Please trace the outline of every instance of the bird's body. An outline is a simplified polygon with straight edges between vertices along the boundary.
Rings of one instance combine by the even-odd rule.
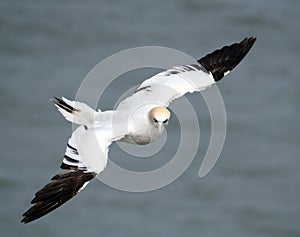
[[[153,119],[149,113],[151,110],[160,108],[163,110],[164,108],[157,105],[158,104],[150,103],[148,104],[144,104],[130,112],[125,112],[126,115],[124,121],[124,128],[127,128],[128,130],[123,138],[120,139],[121,142],[132,143],[132,144],[143,145],[148,144],[154,141],[160,137],[164,130],[164,126],[157,127],[152,125],[154,123]],[[114,127],[120,127],[119,126],[112,126]],[[121,113],[117,111],[116,113]]]
[[[160,137],[171,116],[170,112],[167,108],[170,102],[182,96],[187,93],[191,93],[203,90],[214,84],[226,75],[244,58],[255,42],[255,38],[251,37],[245,39],[239,43],[232,44],[205,56],[193,64],[173,67],[154,76],[144,81],[132,95],[121,102],[115,110],[107,111],[96,111],[85,104],[80,102],[71,101],[64,98],[60,99],[56,98],[52,100],[57,107],[60,113],[69,121],[80,126],[72,133],[71,137],[68,141],[63,161],[61,167],[65,172],[54,176],[49,184],[48,184],[35,194],[35,198],[31,201],[33,205],[28,211],[24,213],[22,222],[27,223],[39,218],[45,215],[63,204],[74,196],[81,190],[106,167],[107,163],[109,146],[113,141],[118,141],[142,145],[151,143]]]

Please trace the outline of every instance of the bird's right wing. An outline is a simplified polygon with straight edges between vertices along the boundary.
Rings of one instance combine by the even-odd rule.
[[[60,168],[66,171],[54,176],[49,183],[36,193],[34,199],[30,202],[34,205],[30,209],[23,214],[22,222],[27,223],[37,219],[47,214],[60,206],[72,198],[80,191],[95,177],[106,167],[107,162],[109,145],[115,140],[112,136],[112,130],[110,126],[82,125],[73,132],[71,137],[68,141],[63,161]],[[71,107],[66,107],[65,110],[70,112],[75,111]],[[76,111],[79,112],[78,108]]]

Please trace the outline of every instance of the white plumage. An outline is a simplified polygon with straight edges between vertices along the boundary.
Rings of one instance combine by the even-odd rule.
[[[170,102],[188,93],[198,92],[207,88],[218,81],[231,71],[244,57],[255,42],[255,38],[251,37],[245,39],[239,43],[232,44],[205,56],[193,64],[173,67],[154,76],[144,81],[131,96],[120,102],[116,110],[112,111],[96,111],[85,104],[80,102],[71,101],[65,98],[60,99],[56,98],[52,100],[62,115],[69,121],[79,125],[68,141],[67,146],[61,168],[66,170],[66,173],[59,174],[53,177],[51,182],[37,192],[32,202],[34,205],[28,211],[24,213],[22,222],[27,223],[43,216],[55,209],[70,199],[86,186],[90,181],[106,167],[108,156],[108,150],[111,143],[115,141],[120,141],[142,145],[155,141],[162,133],[169,120],[171,115],[167,108]]]

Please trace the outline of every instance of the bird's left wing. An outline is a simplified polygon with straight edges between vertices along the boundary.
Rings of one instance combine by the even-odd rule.
[[[47,214],[60,206],[69,200],[82,190],[92,179],[104,169],[107,163],[108,150],[109,146],[114,140],[112,137],[112,131],[110,126],[106,126],[103,123],[101,126],[95,125],[82,125],[73,132],[71,137],[68,141],[63,161],[60,168],[66,171],[54,176],[49,183],[36,193],[34,199],[30,202],[34,205],[30,209],[23,214],[22,222],[27,223],[37,219]],[[62,100],[56,100],[56,104],[65,105],[58,108],[64,108],[65,112],[72,113],[75,111],[80,112],[80,110],[73,108],[68,104]]]
[[[180,97],[187,93],[191,93],[203,90],[209,87],[221,79],[240,63],[240,62],[247,54],[257,38],[252,37],[243,39],[241,42],[226,46],[211,53],[201,58],[193,64],[173,67],[154,76],[144,81],[132,95],[121,102],[116,110],[125,110],[133,106],[137,106],[137,103],[142,104],[149,102],[154,102],[166,107],[168,106],[171,101]]]

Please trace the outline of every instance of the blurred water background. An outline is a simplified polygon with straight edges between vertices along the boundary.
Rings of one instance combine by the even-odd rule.
[[[300,170],[299,152],[300,84],[299,80],[300,30],[300,0],[256,0],[248,1],[226,0],[147,1],[47,0],[0,0],[0,125],[1,129],[0,190],[0,228],[2,236],[105,236],[109,237],[160,236],[273,236],[300,236]],[[128,193],[115,190],[97,181],[92,182],[85,191],[56,211],[30,225],[20,224],[21,215],[28,207],[33,194],[46,183],[53,174],[57,173],[72,126],[63,120],[48,99],[54,96],[63,96],[74,98],[79,85],[91,68],[105,58],[118,51],[137,46],[154,45],[174,48],[197,58],[219,47],[252,35],[259,37],[254,48],[237,69],[218,85],[227,108],[228,128],[225,145],[220,159],[210,174],[203,179],[196,177],[208,144],[210,133],[210,116],[201,95],[187,95],[198,114],[201,128],[201,140],[197,156],[192,165],[180,178],[165,188],[147,193]],[[106,93],[100,103],[102,109],[112,108],[120,94],[127,89],[127,84],[122,83],[110,88],[111,93]],[[178,125],[175,118],[168,129],[169,146],[158,155],[165,158],[178,146]],[[136,162],[144,169],[142,159],[132,158],[114,145],[110,153],[111,158],[130,165]],[[128,78],[128,85],[141,82],[154,71],[146,70],[132,73]]]

